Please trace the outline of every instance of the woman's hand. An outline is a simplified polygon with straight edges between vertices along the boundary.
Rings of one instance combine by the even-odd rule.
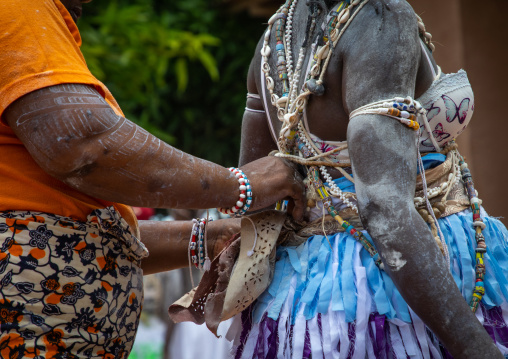
[[[296,167],[289,162],[277,157],[264,157],[247,164],[241,167],[242,171],[246,174],[252,186],[253,196],[252,210],[259,210],[273,205],[278,201],[282,199],[290,200],[289,211],[296,220],[302,220],[305,207],[305,187],[301,175],[297,172]]]

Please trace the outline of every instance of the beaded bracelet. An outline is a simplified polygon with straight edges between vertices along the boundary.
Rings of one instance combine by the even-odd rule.
[[[250,183],[247,177],[240,169],[231,167],[229,169],[235,176],[240,184],[239,189],[240,192],[239,199],[233,207],[228,209],[224,208],[218,208],[217,210],[221,213],[236,217],[242,216],[249,210],[252,203],[252,191]]]
[[[189,268],[192,264],[197,268],[203,270],[208,270],[210,266],[210,260],[207,253],[206,226],[212,220],[203,218],[201,219],[193,219],[193,226],[191,232],[189,243],[189,250],[188,254],[189,260]]]

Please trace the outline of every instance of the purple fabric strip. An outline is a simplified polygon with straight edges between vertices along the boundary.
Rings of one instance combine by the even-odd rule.
[[[388,357],[386,351],[387,344],[386,337],[385,328],[386,320],[386,316],[375,313],[374,316],[374,320],[376,331],[376,340],[375,342],[377,347],[377,351],[380,358],[384,359]]]
[[[452,355],[443,347],[441,345],[441,351],[443,354],[445,358],[446,359],[454,359]]]
[[[252,306],[241,312],[242,330],[240,337],[240,342],[236,351],[235,355],[235,359],[240,359],[242,355],[245,343],[248,335],[252,327],[252,320],[251,318]]]
[[[268,352],[266,358],[267,359],[276,359],[277,357],[277,349],[279,345],[278,334],[278,321],[276,321],[270,318],[266,318],[267,324],[267,329],[269,330],[270,334],[269,334],[267,342],[268,346]]]
[[[388,342],[387,338],[391,338],[390,331],[390,326],[388,325],[384,325],[387,323],[383,323],[384,333],[383,343],[381,347],[381,349],[385,354],[385,356],[390,359],[391,347],[390,345],[387,344],[391,344],[391,340],[389,341]]]
[[[266,330],[266,321],[267,315],[266,312],[262,320],[259,324],[259,331],[256,346],[254,350],[253,357],[254,358],[260,359],[264,359],[264,348],[265,346],[264,341],[264,337]]]
[[[307,359],[311,358],[312,354],[311,354],[310,335],[308,327],[308,321],[306,321],[305,339],[304,346],[303,355],[303,359]]]
[[[492,325],[491,319],[489,315],[488,311],[482,304],[480,307],[482,311],[482,313],[484,317],[484,323],[488,324],[483,326],[487,332],[495,343],[496,343],[496,338],[493,326]]]
[[[319,335],[321,341],[321,345],[323,348],[323,336],[322,319],[322,314],[320,313],[318,313],[317,318],[318,323]],[[324,356],[324,350],[322,353],[322,359],[326,359]]]
[[[488,319],[489,319],[489,323],[493,328],[496,334],[496,337],[500,343],[504,346],[508,346],[508,325],[505,321],[502,314],[502,309],[499,307],[495,307],[489,310],[486,310]],[[486,320],[484,326],[488,325]]]
[[[293,357],[293,347],[292,342],[293,344],[294,330],[294,325],[290,325],[289,337],[289,341],[290,357]],[[286,353],[287,352],[283,353],[286,354]]]
[[[349,346],[347,357],[347,359],[351,359],[353,357],[355,349],[356,333],[356,323],[352,322],[354,323],[348,323],[348,337],[350,341]]]
[[[287,337],[279,338],[278,330],[280,323],[267,317],[266,312],[259,326],[259,333],[256,339],[256,345],[252,354],[252,359],[277,359],[279,344],[284,346],[283,357],[292,357],[294,353],[293,340],[304,340],[303,359],[325,359],[324,354],[319,358],[312,358],[312,350],[308,323],[306,321],[305,338],[294,338],[294,325],[289,325],[286,332]],[[394,355],[391,345],[391,329],[387,322],[386,316],[376,313],[372,313],[369,318],[368,334],[373,345],[374,354],[376,359],[393,359]],[[484,326],[494,342],[499,341],[503,346],[508,346],[508,326],[503,317],[502,309],[498,306],[487,310],[482,303],[481,308],[485,320]],[[253,326],[252,319],[252,310],[249,308],[241,314],[242,327],[239,344],[234,353],[234,359],[240,359],[244,351],[246,342]],[[356,329],[356,323],[348,323],[348,336],[350,343],[345,357],[349,359],[355,355]],[[454,359],[430,330],[426,328],[427,334],[431,339],[438,346],[442,356],[437,358],[430,352],[431,359]],[[322,314],[317,314],[317,321],[321,346],[323,343]],[[418,348],[421,352],[421,345],[417,340]]]
[[[374,316],[372,313],[369,318],[368,330],[368,334],[373,347],[374,354],[376,359],[383,359],[382,356],[379,355],[379,352],[372,325],[373,322],[375,324]]]

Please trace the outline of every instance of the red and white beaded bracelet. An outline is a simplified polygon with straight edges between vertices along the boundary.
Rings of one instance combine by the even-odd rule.
[[[250,208],[252,201],[252,189],[249,181],[247,177],[241,170],[237,168],[232,167],[228,169],[236,176],[240,185],[239,188],[240,194],[239,199],[233,207],[228,209],[226,208],[218,208],[218,211],[224,214],[236,217],[244,215]]]

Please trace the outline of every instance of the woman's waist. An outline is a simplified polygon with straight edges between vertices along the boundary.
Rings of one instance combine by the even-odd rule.
[[[137,233],[137,221],[131,207],[103,200],[89,196],[48,175],[30,158],[18,157],[14,156],[22,165],[16,166],[12,163],[13,159],[0,161],[0,175],[2,179],[2,185],[0,189],[0,212],[9,211],[34,211],[55,214],[83,222],[87,222],[87,216],[94,210],[114,206]]]
[[[87,217],[86,221],[80,221],[73,218],[37,211],[6,211],[0,212],[0,234],[12,233],[17,241],[22,240],[18,233],[27,231],[30,238],[37,238],[49,241],[50,237],[54,238],[58,241],[73,241],[73,238],[90,235],[93,238],[97,238],[97,243],[111,247],[115,251],[120,251],[136,260],[140,260],[148,254],[147,250],[134,233],[129,225],[115,209],[113,206],[106,208],[93,210]],[[99,238],[105,238],[105,241]]]

